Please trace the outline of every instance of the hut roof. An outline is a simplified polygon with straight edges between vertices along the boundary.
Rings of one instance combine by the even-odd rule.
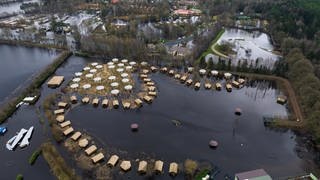
[[[104,158],[104,155],[102,153],[98,153],[98,154],[94,156],[91,158],[93,162],[93,163],[97,163],[98,162]]]
[[[157,92],[151,91],[149,92],[148,93],[149,96],[155,96],[153,97],[157,96]]]
[[[206,89],[210,89],[212,87],[211,83],[205,83],[205,87]]]
[[[66,127],[67,126],[71,125],[71,122],[70,121],[66,121],[60,124],[61,129],[62,128]]]
[[[70,98],[70,99],[72,102],[77,101],[77,97],[74,95],[73,94]]]
[[[240,79],[239,77],[238,82],[241,84],[245,83],[245,79],[241,78]]]
[[[79,132],[75,132],[71,137],[71,139],[75,141],[79,139],[81,136],[82,135],[81,132],[77,131]]]
[[[154,86],[156,84],[153,82],[147,82],[147,85],[150,86]]]
[[[91,155],[93,153],[97,150],[97,147],[95,145],[91,145],[90,147],[85,150],[85,152],[87,155]]]
[[[56,115],[62,114],[66,111],[63,109],[57,109],[59,110],[55,110],[54,113]]]
[[[143,102],[142,101],[142,100],[138,98],[136,99],[135,100],[136,105],[141,106]]]
[[[138,167],[138,172],[141,173],[146,173],[147,169],[147,162],[145,161],[140,161]]]
[[[118,106],[119,105],[119,101],[117,100],[113,100],[113,102],[112,100],[113,106]]]
[[[161,173],[163,169],[163,161],[157,160],[155,163],[154,169],[156,172],[160,172]]]
[[[150,91],[155,91],[156,89],[156,87],[154,86],[149,86],[148,89]]]
[[[128,161],[125,160],[121,162],[120,167],[123,171],[129,171],[131,168],[131,163],[132,162]]]
[[[85,137],[84,139],[79,140],[79,143],[78,143],[80,147],[84,147],[83,148],[87,146],[89,142],[88,141]]]
[[[65,102],[59,102],[58,105],[60,108],[65,108],[69,105]]]
[[[60,123],[64,121],[65,119],[64,115],[59,115],[56,117],[56,121]]]
[[[95,105],[99,104],[99,98],[94,98],[92,102],[92,104],[96,104]]]
[[[90,99],[89,97],[84,97],[82,100],[83,103],[89,103]]]
[[[129,109],[131,104],[129,103],[131,102],[122,101],[123,106],[125,109]]]
[[[174,78],[178,79],[182,76],[180,74],[175,74]]]
[[[150,101],[151,103],[153,99],[149,96],[144,96],[143,98],[145,101],[150,103]]]
[[[66,136],[73,132],[75,130],[71,127],[70,127],[64,131],[63,134]]]
[[[174,175],[176,175],[178,172],[178,164],[174,162],[172,162],[171,164],[170,162],[169,170],[169,174]]]
[[[189,79],[185,82],[190,85],[191,83],[192,85],[193,80],[191,79]]]
[[[109,103],[108,99],[104,99],[102,102],[103,107],[104,106],[108,106],[108,102]]]
[[[107,163],[108,165],[113,167],[114,166],[115,166],[119,159],[119,156],[115,155],[112,155],[108,161]]]
[[[216,88],[221,88],[223,86],[219,83],[214,84],[216,85]]]
[[[48,81],[47,85],[50,87],[56,87],[60,86],[64,79],[64,76],[55,76],[53,77]]]

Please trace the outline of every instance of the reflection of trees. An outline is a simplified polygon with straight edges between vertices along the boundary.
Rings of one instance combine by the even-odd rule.
[[[245,93],[246,96],[255,100],[259,99],[263,99],[273,94],[273,90],[277,89],[276,88],[276,84],[274,81],[260,80],[253,80],[249,81],[243,86],[247,87]]]

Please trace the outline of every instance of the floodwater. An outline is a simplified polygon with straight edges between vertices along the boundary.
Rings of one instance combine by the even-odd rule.
[[[27,83],[32,77],[34,75],[42,69],[51,63],[57,55],[57,52],[53,50],[49,50],[38,48],[31,48],[19,46],[0,45],[1,62],[0,71],[0,102],[4,100],[8,96],[13,94],[15,90],[20,89],[17,87],[22,87],[28,85]]]
[[[286,107],[276,103],[276,98],[279,93],[274,83],[266,81],[256,81],[239,90],[233,90],[230,94],[224,90],[220,92],[202,89],[196,92],[193,88],[187,88],[171,78],[161,74],[153,74],[152,79],[156,82],[159,92],[158,96],[150,106],[146,104],[140,110],[106,110],[101,107],[95,108],[91,105],[80,105],[70,111],[67,116],[72,122],[75,129],[87,132],[94,138],[98,145],[103,147],[109,153],[115,153],[127,159],[138,159],[149,158],[160,159],[165,161],[165,174],[157,178],[168,179],[167,172],[169,163],[175,161],[183,164],[185,159],[189,158],[202,162],[207,162],[218,167],[221,171],[218,177],[228,173],[232,177],[235,173],[259,168],[263,168],[275,178],[297,175],[306,172],[303,160],[299,158],[295,151],[295,134],[290,131],[276,131],[266,128],[263,124],[263,116],[287,116]],[[208,142],[212,139],[218,140],[220,146],[216,149],[209,149]],[[139,123],[139,130],[136,134],[130,131],[130,123]],[[238,107],[243,110],[243,116],[234,116],[234,110]],[[131,172],[127,173],[125,176],[138,178],[135,167]],[[176,127],[171,120],[180,120],[181,126]],[[178,179],[183,179],[183,175],[179,175]]]
[[[260,59],[261,62],[258,63],[258,65],[263,65],[269,67],[273,65],[275,61],[279,60],[279,56],[273,53],[273,46],[268,35],[264,33],[257,31],[249,32],[244,30],[238,29],[227,29],[220,38],[217,43],[220,44],[223,42],[228,42],[234,45],[233,50],[237,53],[231,58],[237,61],[232,61],[236,64],[238,60],[248,59],[249,65],[251,61],[255,67],[256,59]],[[246,53],[246,49],[252,52],[250,53]]]
[[[11,3],[0,5],[0,14],[8,13],[7,14],[19,13],[23,12],[20,8],[20,6],[24,3],[30,3],[39,2],[39,0],[28,0],[30,1],[18,2]]]
[[[120,108],[116,110],[104,109],[100,106],[95,108],[91,105],[80,105],[71,110],[66,117],[71,120],[74,129],[84,131],[92,136],[99,147],[103,147],[108,153],[118,153],[120,157],[132,160],[150,158],[164,160],[164,173],[153,178],[158,179],[169,179],[167,171],[170,162],[175,161],[182,163],[185,159],[189,158],[216,166],[221,170],[216,179],[221,179],[226,173],[233,177],[234,173],[260,168],[264,168],[268,172],[276,179],[310,171],[305,159],[301,159],[294,150],[297,146],[295,134],[290,131],[275,131],[264,127],[262,117],[276,115],[283,116],[287,115],[286,107],[276,103],[275,98],[279,92],[274,83],[266,81],[258,81],[252,82],[240,90],[233,90],[230,94],[224,90],[220,91],[206,90],[202,88],[198,91],[184,86],[171,78],[161,74],[153,74],[152,79],[156,82],[159,91],[158,96],[151,105],[144,104],[144,107],[138,110],[124,110]],[[88,59],[73,56],[57,70],[56,74],[65,76],[65,80],[59,89],[48,89],[44,83],[41,92],[41,97],[35,106],[22,106],[4,125],[10,129],[4,136],[0,136],[0,154],[1,160],[0,167],[1,179],[14,179],[18,173],[22,173],[26,179],[54,179],[45,161],[41,156],[33,166],[28,165],[28,159],[33,151],[43,142],[51,137],[46,122],[43,126],[39,121],[36,110],[46,96],[52,93],[60,91],[73,77],[73,73],[81,70],[86,64],[96,60]],[[35,130],[29,146],[22,150],[18,148],[14,151],[5,150],[5,142],[22,128],[28,128],[35,125]],[[143,179],[147,177],[136,175],[137,164],[133,160],[133,169],[126,174],[118,173],[119,167],[114,168],[114,179]],[[218,140],[220,146],[216,149],[209,149],[208,142],[212,139]],[[134,133],[130,130],[130,123],[138,123],[140,127],[138,132]],[[243,110],[243,116],[234,116],[234,110],[238,107]],[[63,156],[70,158],[62,146],[58,145],[58,149]],[[171,120],[177,120],[181,121],[181,126],[175,126]],[[183,174],[179,173],[177,179],[184,179]],[[77,169],[79,175],[88,174],[84,171],[82,173]],[[66,161],[71,165],[75,165],[74,161]]]

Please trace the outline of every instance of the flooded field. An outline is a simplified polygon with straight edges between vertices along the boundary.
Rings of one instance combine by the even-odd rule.
[[[263,124],[263,116],[288,116],[286,107],[276,103],[276,97],[279,91],[275,83],[268,81],[255,81],[248,83],[243,88],[238,90],[234,89],[231,93],[224,91],[204,90],[203,86],[199,91],[187,87],[172,78],[162,74],[157,73],[150,76],[156,83],[158,91],[158,96],[150,106],[146,104],[140,109],[135,110],[111,109],[104,109],[100,106],[95,108],[91,105],[77,105],[66,115],[72,122],[72,126],[77,130],[88,133],[94,140],[98,146],[103,148],[108,154],[117,153],[121,159],[128,159],[132,161],[133,167],[131,171],[124,174],[119,172],[119,165],[113,169],[115,179],[145,179],[147,176],[139,176],[136,171],[138,166],[134,159],[160,159],[164,161],[164,173],[160,175],[154,175],[154,179],[168,179],[168,163],[175,161],[182,164],[188,157],[201,163],[208,163],[219,168],[220,172],[216,178],[221,179],[226,173],[232,177],[237,172],[260,168],[264,168],[272,176],[277,179],[283,177],[309,172],[306,160],[300,158],[295,151],[297,144],[295,134],[290,131],[276,131],[266,128]],[[51,137],[46,123],[40,124],[37,109],[47,95],[56,92],[65,87],[74,76],[74,72],[81,71],[85,65],[94,61],[103,62],[96,59],[92,60],[73,56],[57,70],[56,74],[65,76],[65,81],[59,89],[50,89],[43,85],[41,97],[35,106],[22,106],[8,122],[4,124],[9,129],[8,133],[0,137],[1,146],[0,150],[2,162],[0,172],[5,175],[4,179],[13,179],[17,173],[23,173],[26,179],[53,179],[48,167],[41,156],[33,167],[28,164],[28,159],[33,151],[46,139]],[[11,152],[5,149],[5,142],[22,127],[27,128],[32,125],[36,127],[29,147]],[[212,139],[218,140],[220,146],[216,149],[209,149],[208,142]],[[130,130],[130,124],[139,123],[139,131],[135,133]],[[236,116],[233,111],[238,107],[242,109],[244,115]],[[63,147],[59,144],[58,149],[64,156],[69,158]],[[79,175],[86,176],[87,172],[78,170]],[[180,121],[181,126],[176,126],[172,120]],[[176,179],[183,179],[184,175],[180,172]],[[71,165],[75,165],[74,161],[67,161]]]
[[[18,46],[0,45],[1,62],[0,71],[0,86],[3,88],[0,88],[0,102],[4,100],[8,96],[13,93],[16,88],[26,86],[29,79],[43,68],[50,64],[57,55],[57,51],[50,51],[45,49],[35,48],[30,48]]]
[[[258,65],[263,65],[269,67],[273,65],[275,61],[279,60],[279,56],[273,53],[274,48],[271,42],[270,38],[267,34],[257,31],[249,32],[244,30],[236,29],[227,29],[220,38],[217,43],[220,44],[223,42],[228,42],[234,45],[233,50],[237,53],[231,57],[237,61],[232,62],[236,65],[238,60],[248,59],[249,65],[251,61],[255,67],[256,59],[260,59]]]

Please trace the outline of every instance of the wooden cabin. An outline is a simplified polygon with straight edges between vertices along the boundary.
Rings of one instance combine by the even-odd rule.
[[[114,108],[118,108],[119,106],[119,101],[117,100],[113,100],[112,103]]]
[[[148,95],[151,96],[156,97],[157,96],[157,92],[153,91],[148,92]]]
[[[147,171],[147,162],[145,161],[140,161],[138,167],[138,173],[143,174],[145,174]]]
[[[150,68],[153,73],[157,71],[157,68],[155,66],[151,66]]]
[[[104,159],[104,155],[102,153],[98,153],[98,154],[92,157],[91,159],[94,164],[95,164]]]
[[[205,83],[205,89],[211,89],[212,87],[211,83]]]
[[[83,98],[82,99],[82,103],[86,104],[89,103],[90,99],[89,97],[85,97]]]
[[[149,88],[148,86],[148,91],[155,91],[156,89],[156,87],[154,86],[150,86]]]
[[[57,109],[59,110],[55,110],[54,113],[56,115],[60,115],[64,114],[65,110],[63,109]]]
[[[129,109],[131,104],[129,103],[131,102],[123,101],[122,100],[122,104],[124,108],[125,109]]]
[[[65,116],[63,115],[59,115],[56,117],[56,121],[60,123],[64,121],[65,120]]]
[[[169,169],[169,174],[172,176],[176,176],[178,173],[178,164],[174,162],[172,162],[171,164],[170,162]]]
[[[113,167],[116,165],[119,159],[119,156],[115,155],[112,155],[108,161],[107,164],[108,166]]]
[[[238,81],[240,84],[244,84],[245,83],[245,79],[241,78],[239,78]]]
[[[175,74],[174,77],[176,79],[180,79],[181,77],[181,75],[179,74]]]
[[[68,107],[68,103],[64,102],[59,102],[58,105],[58,107],[62,109],[66,109]]]
[[[85,138],[80,140],[79,139],[78,145],[83,148],[84,148],[88,145],[89,141]]]
[[[277,98],[277,103],[281,104],[285,104],[287,101],[287,97],[283,95],[279,95]]]
[[[233,91],[232,90],[232,85],[228,83],[226,85],[226,90],[229,92]]]
[[[186,80],[188,76],[185,75],[181,77],[180,80],[181,83],[185,83]]]
[[[64,76],[53,76],[47,83],[48,87],[53,88],[59,87],[62,83],[64,80]]]
[[[216,83],[215,86],[216,90],[220,90],[219,91],[222,89],[222,85],[220,83]]]
[[[71,138],[73,141],[77,141],[81,136],[82,135],[81,132],[77,131],[79,132],[75,132],[71,137]]]
[[[193,80],[192,79],[188,79],[186,82],[186,85],[190,86],[193,82]]]
[[[64,131],[63,133],[66,137],[67,136],[75,130],[71,127],[70,127]]]
[[[102,106],[103,108],[107,108],[109,103],[108,99],[104,99],[102,102]]]
[[[99,98],[94,98],[92,102],[93,106],[98,106],[99,104]]]
[[[240,83],[234,80],[232,81],[232,85],[236,88],[240,88]]]
[[[121,170],[125,171],[126,172],[130,170],[131,168],[131,163],[132,162],[128,161],[125,160],[121,162],[120,166]]]
[[[164,165],[163,161],[157,160],[155,163],[154,167],[154,171],[157,173],[162,173],[163,169],[163,163]]]
[[[166,73],[168,69],[166,68],[168,67],[164,67],[159,70],[163,73]]]
[[[136,100],[135,98],[135,103],[137,106],[138,107],[142,107],[143,105],[143,103],[141,99],[137,98]]]
[[[76,102],[77,104],[77,97],[74,95],[73,94],[70,98],[71,103],[75,104]]]
[[[148,103],[152,103],[153,100],[154,99],[149,96],[147,95],[143,97],[144,101],[146,101]]]
[[[66,121],[62,123],[60,123],[60,127],[63,128],[72,124],[71,123],[70,121]]]
[[[89,156],[95,152],[96,152],[97,148],[95,145],[92,145],[86,149],[85,152],[88,156]]]
[[[196,82],[194,86],[194,87],[196,90],[200,89],[201,83],[200,82]]]

